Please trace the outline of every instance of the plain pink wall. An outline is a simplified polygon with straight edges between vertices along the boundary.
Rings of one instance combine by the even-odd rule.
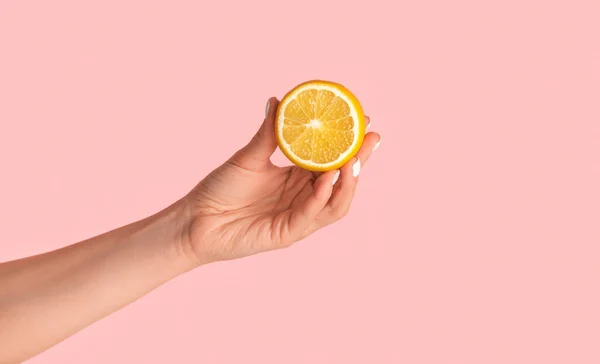
[[[600,363],[600,1],[409,1],[371,0],[353,4],[349,0],[260,1],[5,1],[0,1],[0,260],[6,260],[55,249],[154,213],[179,197],[250,138],[262,120],[266,100],[306,80],[320,78],[343,83],[357,94],[385,141],[364,169],[351,215],[342,221],[287,250],[204,267],[172,282],[30,361],[34,363],[456,363]]]

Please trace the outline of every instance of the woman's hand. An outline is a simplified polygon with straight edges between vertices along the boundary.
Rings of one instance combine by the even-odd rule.
[[[295,166],[277,167],[269,160],[277,147],[274,124],[278,100],[272,97],[267,104],[266,117],[258,132],[248,144],[200,182],[183,200],[188,219],[183,236],[183,244],[197,264],[233,259],[288,246],[306,237],[315,231],[342,218],[349,210],[358,181],[358,174],[380,141],[380,136],[375,133],[368,133],[358,154],[340,169],[319,174]]]
[[[357,183],[361,164],[365,163],[381,138],[375,133],[367,134],[359,154],[340,170],[317,174],[295,167],[278,168],[269,161],[276,148],[274,121],[278,100],[270,99],[266,118],[255,137],[224,164],[212,172],[181,200],[152,216],[75,244],[39,255],[0,264],[0,341],[7,350],[0,350],[0,363],[21,362],[52,346],[94,322],[118,310],[173,278],[199,265],[221,260],[233,259],[287,246],[307,236],[316,230],[343,217],[349,209]]]
[[[43,351],[98,320],[118,310],[173,278],[199,265],[221,260],[233,259],[288,246],[318,229],[343,217],[349,209],[356,186],[361,164],[365,163],[381,138],[375,133],[367,134],[359,154],[339,171],[331,171],[320,175],[295,167],[278,168],[269,161],[276,148],[274,121],[278,100],[270,99],[265,121],[253,139],[224,164],[212,172],[181,200],[152,216],[75,244],[39,255],[0,264],[0,343],[4,344],[0,353],[0,364],[21,362]]]

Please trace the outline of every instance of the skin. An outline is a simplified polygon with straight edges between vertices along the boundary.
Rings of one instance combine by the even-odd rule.
[[[293,166],[277,167],[269,160],[277,146],[273,129],[278,100],[272,97],[269,101],[269,112],[259,130],[249,143],[207,176],[188,194],[168,207],[152,216],[87,240],[51,252],[0,264],[0,364],[19,363],[46,350],[91,324],[129,304],[168,281],[199,266],[214,262],[235,259],[289,246],[317,230],[342,218],[349,210],[359,178],[353,175],[353,167],[358,160],[364,166],[381,137],[375,133],[368,133],[358,154],[340,169],[337,182],[333,184],[338,171],[312,172]]]

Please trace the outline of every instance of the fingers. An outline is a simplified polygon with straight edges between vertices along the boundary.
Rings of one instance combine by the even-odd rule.
[[[265,118],[260,128],[249,143],[232,157],[232,161],[244,168],[252,170],[260,169],[271,163],[270,158],[276,149],[277,145],[274,126],[277,109],[279,102],[274,96],[267,101],[265,112]]]
[[[340,179],[335,185],[330,199],[321,212],[318,217],[319,225],[322,226],[333,223],[346,215],[349,211],[355,192],[358,182],[358,178],[361,171],[373,152],[378,146],[382,138],[376,133],[371,132],[366,135],[362,146],[357,155],[353,158],[340,169]]]
[[[330,199],[319,216],[319,222],[323,225],[330,224],[342,218],[348,213],[356,188],[361,168],[361,161],[359,157],[355,157],[340,169],[340,178],[334,187],[331,198]]]
[[[285,216],[280,221],[287,223],[287,238],[282,240],[283,245],[286,246],[307,236],[316,230],[340,219],[348,213],[356,190],[359,176],[363,167],[369,159],[372,153],[380,145],[381,137],[378,133],[370,132],[365,135],[362,146],[357,154],[339,170],[328,171],[316,176],[310,194],[302,194],[304,200],[301,204],[286,212]],[[370,125],[370,119],[366,116],[366,122]]]
[[[317,216],[326,206],[332,194],[334,185],[338,179],[340,175],[339,171],[334,170],[323,173],[317,178],[313,184],[313,190],[303,203],[292,211],[289,224],[290,229],[296,230],[291,233],[293,234],[300,234],[307,229]]]

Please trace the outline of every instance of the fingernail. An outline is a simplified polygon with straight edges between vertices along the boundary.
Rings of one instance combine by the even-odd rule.
[[[380,139],[374,146],[372,150],[375,151],[379,146],[381,142],[382,138],[380,136]]]
[[[353,177],[357,177],[359,174],[361,167],[360,159],[357,159],[357,160],[354,164],[352,168],[352,171]]]
[[[335,174],[332,180],[332,185],[335,185],[339,178],[340,173],[339,169]]]
[[[367,123],[366,130],[369,130],[371,126],[371,122],[370,121],[368,125]]]
[[[268,100],[266,106],[265,113],[265,117],[268,117],[269,113],[270,105],[270,100]]]

